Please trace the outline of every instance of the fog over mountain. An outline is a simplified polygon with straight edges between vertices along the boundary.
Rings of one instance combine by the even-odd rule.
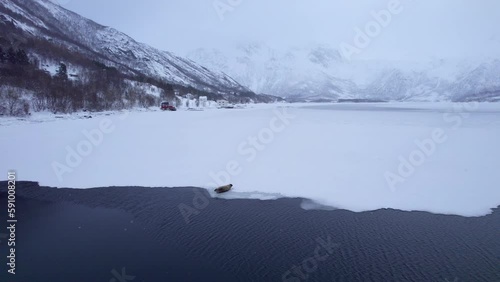
[[[346,60],[339,50],[323,45],[311,45],[303,47],[293,47],[284,52],[262,44],[254,43],[235,47],[232,51],[226,50],[200,48],[189,53],[188,57],[211,69],[222,71],[257,93],[268,93],[293,99],[314,101],[346,99],[360,99],[410,101],[466,101],[470,99],[484,101],[497,101],[500,96],[500,60],[446,59],[419,61],[387,60]]]
[[[248,1],[162,1],[146,0],[139,7],[135,1],[101,1],[54,0],[67,8],[106,25],[122,30],[138,40],[188,58],[212,70],[223,72],[254,92],[294,98],[306,98],[310,100],[334,100],[342,98],[363,98],[404,101],[408,100],[431,101],[476,99],[481,100],[497,100],[500,84],[498,76],[500,53],[500,30],[494,28],[500,21],[496,14],[500,7],[500,2],[492,0],[477,2],[447,0],[436,2],[430,1],[392,0],[334,1],[320,0],[315,2],[278,0],[271,2],[262,0]]]
[[[93,0],[53,0],[63,4],[64,7],[105,25],[121,30],[139,41],[147,43],[155,47],[182,55],[191,50],[202,47],[219,49],[237,44],[245,44],[255,41],[286,49],[292,46],[302,46],[309,43],[326,44],[338,49],[342,42],[352,43],[356,28],[364,29],[369,22],[373,20],[372,12],[387,10],[391,3],[399,3],[398,14],[393,15],[390,22],[358,57],[362,59],[409,60],[418,60],[431,58],[458,58],[482,56],[499,58],[500,52],[500,30],[494,28],[500,25],[498,14],[500,2],[493,0],[488,0],[477,2],[465,0],[422,1],[406,0],[376,0],[342,1],[338,0],[296,1],[279,0],[273,1],[257,0],[249,1],[245,0],[237,1],[219,0],[201,1],[191,0],[187,1],[175,0],[167,1],[143,0],[139,6],[135,0],[109,0],[105,1]]]

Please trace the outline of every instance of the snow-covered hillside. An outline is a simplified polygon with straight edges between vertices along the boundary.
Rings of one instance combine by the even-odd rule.
[[[112,28],[103,26],[65,9],[48,0],[0,0],[0,21],[4,23],[21,29],[25,31],[24,35],[17,34],[11,37],[26,41],[31,36],[57,43],[69,50],[73,50],[129,73],[138,73],[142,75],[152,77],[175,84],[194,87],[201,90],[216,92],[248,92],[248,90],[226,74],[216,71],[211,71],[187,59],[179,57],[167,51],[161,51],[142,43],[137,42],[125,34]]]

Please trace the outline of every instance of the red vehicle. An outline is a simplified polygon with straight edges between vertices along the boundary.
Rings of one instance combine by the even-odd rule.
[[[162,102],[160,106],[161,110],[176,111],[176,108],[173,106],[168,103],[170,102]]]

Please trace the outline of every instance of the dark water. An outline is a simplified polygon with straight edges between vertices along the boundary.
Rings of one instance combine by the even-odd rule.
[[[6,259],[8,252],[5,240],[0,245],[0,281],[53,282],[101,282],[224,281],[410,281],[500,281],[500,210],[496,209],[493,214],[478,218],[436,215],[423,212],[404,212],[392,210],[358,213],[341,210],[327,211],[307,211],[300,208],[301,199],[282,199],[274,201],[207,199],[208,195],[204,190],[192,188],[165,188],[115,187],[81,190],[40,187],[35,183],[17,183],[16,276],[7,274]],[[7,194],[4,181],[0,189],[0,233],[5,231]],[[186,213],[191,206],[187,224],[179,208],[180,203]]]

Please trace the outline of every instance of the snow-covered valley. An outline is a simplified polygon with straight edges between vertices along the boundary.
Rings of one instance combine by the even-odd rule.
[[[304,197],[322,205],[354,211],[363,211],[389,208],[468,216],[482,216],[500,204],[499,174],[500,160],[500,103],[386,103],[381,104],[283,104],[257,105],[244,109],[214,109],[202,111],[162,112],[158,111],[118,113],[96,116],[91,119],[56,119],[51,122],[2,121],[0,128],[0,152],[4,160],[0,165],[0,170],[16,169],[19,180],[39,181],[43,185],[58,187],[85,188],[108,186],[182,187],[189,186],[202,187],[212,190],[216,185],[232,183],[235,191],[222,197],[272,199],[279,197]],[[303,208],[315,208],[311,204],[306,201]]]

